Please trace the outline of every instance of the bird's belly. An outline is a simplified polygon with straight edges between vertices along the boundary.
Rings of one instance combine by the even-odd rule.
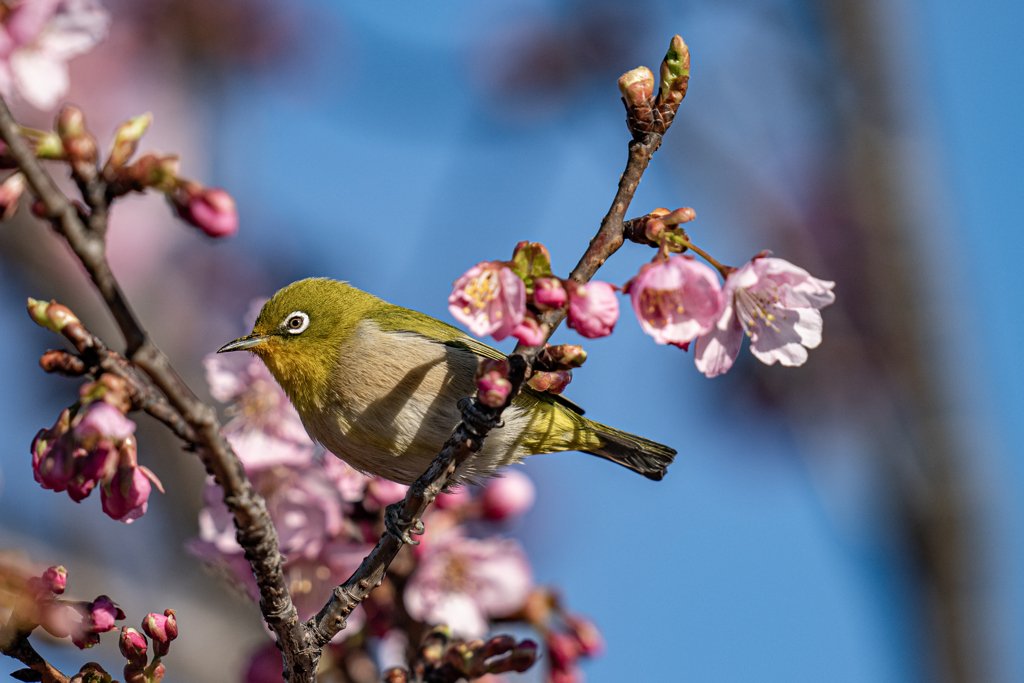
[[[363,338],[357,352],[351,347],[342,350],[335,386],[335,397],[325,409],[308,414],[304,420],[307,431],[315,440],[357,469],[408,485],[423,474],[461,419],[457,405],[458,399],[475,394],[476,356],[468,351],[435,343],[417,335],[401,333],[383,333],[371,324],[360,329],[356,342]],[[498,467],[522,458],[518,438],[525,425],[517,409],[506,410],[504,428],[494,430],[486,439],[484,449],[462,467],[456,477],[460,481],[485,479]]]

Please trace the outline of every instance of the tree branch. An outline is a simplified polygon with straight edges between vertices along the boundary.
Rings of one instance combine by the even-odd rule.
[[[171,366],[165,355],[148,337],[132,311],[106,260],[104,237],[109,206],[106,194],[95,191],[100,180],[91,181],[84,198],[92,210],[88,217],[91,227],[84,223],[77,207],[64,196],[23,138],[5,100],[0,96],[0,137],[7,145],[12,158],[25,175],[29,185],[39,197],[55,230],[64,237],[89,274],[124,336],[128,347],[125,357],[143,370],[166,397],[168,406],[178,413],[189,427],[196,452],[223,492],[225,503],[234,516],[238,541],[252,567],[261,596],[260,607],[266,622],[276,634],[286,662],[286,673],[304,679],[315,675],[316,659],[309,651],[309,638],[291,600],[281,567],[282,560],[278,548],[278,536],[263,499],[254,490],[239,459],[221,433],[215,410],[198,399]],[[152,406],[158,414],[167,414],[167,408],[162,402]]]

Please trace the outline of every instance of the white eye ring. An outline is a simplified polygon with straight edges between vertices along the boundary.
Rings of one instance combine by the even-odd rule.
[[[309,316],[305,313],[301,311],[294,311],[287,316],[283,324],[286,331],[291,334],[299,334],[303,332],[308,328],[310,321]]]

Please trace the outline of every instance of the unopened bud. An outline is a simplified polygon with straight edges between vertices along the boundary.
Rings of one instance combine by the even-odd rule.
[[[661,79],[659,99],[659,104],[667,104],[676,108],[685,95],[689,77],[690,60],[688,49],[682,38],[677,34],[671,39],[669,48],[661,65],[660,75]]]
[[[536,316],[531,312],[527,312],[524,316],[523,321],[517,326],[513,330],[511,334],[524,344],[528,346],[540,346],[546,342],[546,331]]]
[[[536,390],[556,394],[561,394],[571,381],[572,377],[572,370],[562,370],[549,372],[543,371],[539,372],[535,372],[528,382],[530,387]]]
[[[627,105],[635,107],[648,102],[653,95],[654,85],[654,76],[649,68],[641,66],[622,75],[618,80],[618,86]]]
[[[47,302],[28,298],[28,311],[33,320],[38,324],[60,334],[67,324],[80,322],[76,316],[66,307],[53,301]]]
[[[85,124],[85,116],[81,109],[70,105],[62,108],[57,117],[56,127],[67,157],[73,161],[95,163],[98,155],[95,139],[88,131]]]
[[[88,662],[81,667],[79,672],[71,679],[71,683],[111,683],[112,679],[111,675],[104,670],[102,666],[94,662]]]
[[[424,639],[419,652],[420,658],[425,663],[429,665],[435,665],[439,664],[445,652],[448,643],[451,639],[451,631],[449,627],[442,625],[434,628]]]
[[[556,346],[551,346],[546,349],[546,353],[554,365],[559,369],[571,369],[579,367],[587,360],[587,354],[583,347],[579,345],[561,344]]]
[[[17,210],[18,206],[19,200],[27,186],[27,182],[25,177],[22,172],[18,171],[7,177],[0,186],[0,211],[2,211],[2,220],[8,220],[13,217]]]
[[[51,566],[42,574],[42,585],[51,592],[58,595],[64,593],[67,579],[67,571],[65,567],[61,566]]]
[[[534,292],[533,299],[538,308],[543,309],[557,309],[564,305],[568,296],[560,280],[556,278],[538,278],[534,280]]]
[[[145,133],[152,121],[152,114],[147,113],[132,118],[118,126],[107,163],[112,168],[119,168],[125,164],[137,150],[138,142]]]
[[[179,173],[180,162],[177,155],[170,155],[162,156],[150,151],[122,170],[121,176],[130,187],[140,191],[150,187],[168,191],[173,188]]]
[[[239,221],[236,204],[231,195],[221,188],[206,187],[191,181],[168,195],[179,216],[212,237],[227,237],[237,232]]]
[[[550,254],[546,246],[540,243],[533,243],[526,241],[521,241],[515,246],[512,259],[508,266],[527,284],[528,288],[532,286],[533,278],[550,277],[552,273]]]
[[[36,156],[41,159],[58,160],[65,158],[65,151],[62,140],[59,135],[53,132],[45,132],[35,140],[36,149],[35,150]]]
[[[143,619],[142,624],[143,631],[153,640],[154,653],[155,657],[162,657],[166,655],[169,649],[170,642],[177,637],[178,631],[174,610],[167,609],[163,615],[150,613]]]
[[[531,667],[536,661],[538,647],[537,643],[531,640],[524,640],[516,645],[509,658],[511,670],[522,673]]]
[[[480,402],[489,407],[494,408],[500,408],[504,405],[512,388],[511,382],[496,371],[492,371],[477,380],[478,396]]]
[[[148,645],[146,637],[138,631],[130,627],[122,627],[119,643],[119,648],[121,653],[128,661],[131,666],[135,668],[143,668],[146,666],[148,659],[147,653]]]

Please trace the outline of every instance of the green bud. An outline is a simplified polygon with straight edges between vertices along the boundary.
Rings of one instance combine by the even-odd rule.
[[[135,152],[139,141],[150,125],[153,118],[151,112],[131,118],[117,127],[111,151],[107,164],[114,168],[121,168]]]
[[[65,158],[65,150],[61,138],[57,133],[51,132],[46,132],[37,140],[36,149],[36,156],[41,159],[59,160]]]
[[[677,34],[671,39],[669,48],[661,65],[660,75],[661,79],[659,99],[661,103],[670,103],[678,105],[685,94],[685,89],[688,82],[690,64],[688,48],[681,37]]]
[[[29,297],[27,306],[29,314],[36,323],[53,331],[59,333],[69,324],[79,322],[78,318],[66,307],[53,301],[49,302],[39,301]]]
[[[60,139],[79,136],[86,134],[85,119],[83,111],[75,106],[67,105],[59,111],[56,121],[56,127]]]
[[[543,244],[523,241],[516,245],[509,267],[524,281],[527,295],[533,295],[533,279],[552,276],[549,252]]]

